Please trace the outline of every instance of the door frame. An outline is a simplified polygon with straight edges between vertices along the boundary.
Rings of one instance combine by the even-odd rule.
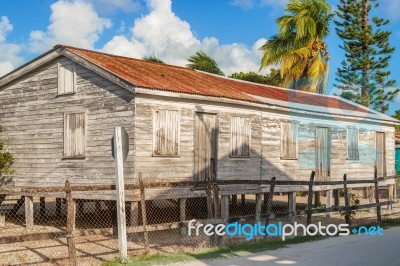
[[[323,129],[327,129],[327,143],[328,147],[327,157],[328,155],[327,162],[328,166],[327,171],[327,177],[325,181],[329,181],[331,176],[331,131],[330,127],[326,126],[317,126],[315,129],[315,134],[314,138],[315,142],[315,164],[316,162],[315,169],[318,175],[319,172],[318,159],[317,140],[317,131],[319,128]],[[317,181],[319,179],[320,181],[321,177],[317,175],[316,176]]]
[[[215,116],[215,141],[214,139],[215,145],[215,151],[214,149],[215,154],[214,165],[215,175],[214,180],[218,179],[217,178],[218,168],[218,152],[219,144],[218,146],[219,134],[219,118],[218,113],[213,112],[199,111],[194,111],[193,118],[193,147],[194,151],[193,156],[193,178],[194,180],[198,180],[198,174],[196,171],[196,159],[197,157],[195,143],[196,145],[196,129],[197,123],[196,125],[197,117],[200,115],[211,115]]]

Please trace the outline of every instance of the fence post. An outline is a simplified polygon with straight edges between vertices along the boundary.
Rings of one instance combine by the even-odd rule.
[[[268,196],[267,206],[266,211],[266,227],[269,223],[272,210],[273,197],[275,185],[276,177],[272,177],[271,179],[270,190]]]
[[[145,189],[143,183],[142,177],[142,173],[139,173],[139,184],[140,188],[141,204],[142,220],[144,239],[145,248],[145,252],[148,253],[149,251],[149,243],[147,227],[147,215],[146,211],[145,194]]]
[[[310,178],[309,184],[308,197],[308,202],[307,219],[307,225],[311,224],[312,212],[313,193],[313,188],[315,175],[315,171],[312,171]]]
[[[185,228],[184,223],[186,220],[186,198],[182,198],[180,199],[179,200],[180,218],[180,224],[179,229],[181,237],[182,236],[186,235],[186,226]]]
[[[34,226],[34,214],[33,201],[33,197],[31,196],[26,196],[24,197],[25,203],[25,224],[26,228],[30,228]]]
[[[224,221],[224,223],[227,223],[229,219],[229,195],[222,195],[221,198],[221,217]]]
[[[68,249],[69,259],[70,265],[76,266],[77,264],[76,253],[76,248],[73,231],[74,231],[75,227],[75,220],[76,210],[74,202],[72,196],[70,184],[68,180],[66,180],[65,183],[66,202],[67,206],[67,220],[66,229],[67,233],[66,237],[67,239]]]
[[[114,127],[114,150],[115,164],[116,178],[117,176],[116,185],[116,197],[117,213],[118,235],[118,242],[120,258],[123,263],[127,257],[127,243],[126,220],[125,204],[124,181],[123,151],[122,128],[120,127]]]
[[[375,192],[376,209],[377,215],[377,222],[381,223],[381,207],[379,203],[379,188],[377,170],[376,164],[375,166],[374,176]]]
[[[345,208],[345,220],[347,224],[350,224],[350,206],[348,190],[347,185],[347,174],[344,174],[343,179],[344,190]]]
[[[259,223],[261,214],[262,200],[262,193],[257,193],[256,196],[256,210],[255,217],[257,223],[258,221]]]

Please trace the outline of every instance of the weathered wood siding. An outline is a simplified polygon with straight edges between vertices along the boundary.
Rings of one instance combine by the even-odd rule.
[[[344,173],[348,173],[348,178],[372,178],[376,159],[376,132],[385,132],[386,144],[386,175],[394,175],[394,127],[363,122],[351,123],[302,115],[263,110],[248,106],[207,101],[206,97],[202,100],[194,100],[156,95],[133,94],[80,65],[76,65],[76,94],[58,95],[58,65],[69,62],[64,58],[60,58],[13,82],[0,90],[0,124],[5,126],[7,131],[0,136],[7,144],[6,148],[14,154],[16,161],[13,167],[16,171],[16,185],[62,185],[67,177],[72,183],[109,182],[115,180],[114,161],[111,155],[111,140],[114,126],[125,126],[130,136],[130,152],[125,167],[125,177],[130,180],[142,173],[143,178],[161,178],[193,180],[198,172],[205,169],[196,169],[195,146],[196,118],[199,112],[215,116],[216,122],[216,176],[220,179],[270,179],[273,175],[280,179],[308,180],[311,171],[316,169],[316,128],[321,127],[329,128],[330,148],[330,180],[341,180]],[[84,154],[85,158],[72,159],[64,158],[64,138],[65,114],[84,114],[85,131],[82,126],[78,140],[84,135],[86,146],[76,150],[77,158]],[[358,159],[347,159],[347,137],[348,126],[356,127],[358,131]],[[282,125],[288,125],[295,122],[297,136],[290,135],[289,128],[282,129]]]
[[[134,138],[134,112],[133,95],[126,90],[79,65],[76,65],[76,94],[64,95],[58,95],[58,80],[57,76],[58,68],[58,63],[64,64],[70,61],[65,58],[60,58],[13,82],[0,90],[0,123],[6,127],[6,131],[0,136],[7,144],[6,148],[12,152],[16,160],[12,168],[16,170],[15,185],[63,185],[66,178],[70,179],[72,183],[83,183],[107,181],[115,180],[114,163],[111,153],[111,141],[114,126],[124,126],[130,135],[131,153],[127,160],[126,177],[131,178],[133,171]],[[63,159],[64,145],[64,113],[81,113],[86,113],[86,138],[85,159]]]
[[[328,136],[330,144],[330,180],[341,180],[345,172],[349,178],[372,178],[375,164],[375,134],[379,131],[386,132],[386,145],[387,175],[394,175],[394,131],[393,127],[361,123],[349,123],[325,119],[314,118],[255,110],[247,107],[224,104],[214,104],[203,101],[194,101],[157,96],[140,95],[135,99],[136,109],[136,139],[138,151],[135,160],[135,173],[142,172],[149,178],[163,178],[192,179],[199,171],[195,166],[195,149],[194,138],[196,113],[201,112],[217,115],[218,125],[217,140],[217,178],[222,179],[268,179],[273,176],[282,179],[295,180],[308,180],[311,171],[316,169],[316,128],[329,128]],[[180,115],[180,149],[178,157],[160,157],[152,156],[152,113],[159,109],[178,110]],[[359,132],[358,145],[358,159],[347,159],[347,131],[349,126],[357,128]],[[232,153],[232,147],[237,147],[238,139],[232,139],[233,134],[245,134],[246,130],[250,130],[249,156],[238,156]],[[296,124],[297,137],[290,136],[291,141],[298,142],[290,144],[290,156],[285,159],[286,153],[282,151],[283,137],[289,133],[282,133],[282,126],[290,123]],[[236,126],[237,117],[248,119],[250,125],[249,129],[238,130]],[[295,154],[295,145],[297,145],[297,158]],[[247,142],[240,140],[241,144]]]

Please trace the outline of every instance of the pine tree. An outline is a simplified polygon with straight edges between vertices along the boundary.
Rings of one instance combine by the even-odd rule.
[[[345,52],[345,59],[342,63],[341,67],[337,69],[336,87],[342,90],[342,97],[346,98],[381,112],[388,111],[388,102],[393,101],[394,97],[399,93],[399,88],[394,88],[396,81],[390,79],[389,61],[395,49],[389,45],[389,39],[391,32],[380,29],[389,24],[389,20],[370,16],[372,8],[376,8],[380,5],[374,0],[340,0],[336,14],[337,18],[335,21],[337,34],[344,41],[341,47]]]

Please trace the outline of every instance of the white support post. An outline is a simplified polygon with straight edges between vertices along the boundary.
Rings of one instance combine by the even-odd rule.
[[[34,226],[34,218],[33,201],[33,197],[31,196],[25,196],[25,224],[26,228],[30,228]]]
[[[326,191],[326,208],[332,208],[333,204],[332,205],[333,197],[333,190],[330,190]],[[326,212],[326,216],[327,218],[331,218],[332,216],[332,212]]]
[[[124,181],[123,153],[122,142],[122,127],[114,127],[114,145],[115,167],[116,175],[117,179],[116,186],[117,215],[118,231],[118,240],[119,250],[121,261],[125,261],[127,257],[127,234],[126,227],[125,204]]]

